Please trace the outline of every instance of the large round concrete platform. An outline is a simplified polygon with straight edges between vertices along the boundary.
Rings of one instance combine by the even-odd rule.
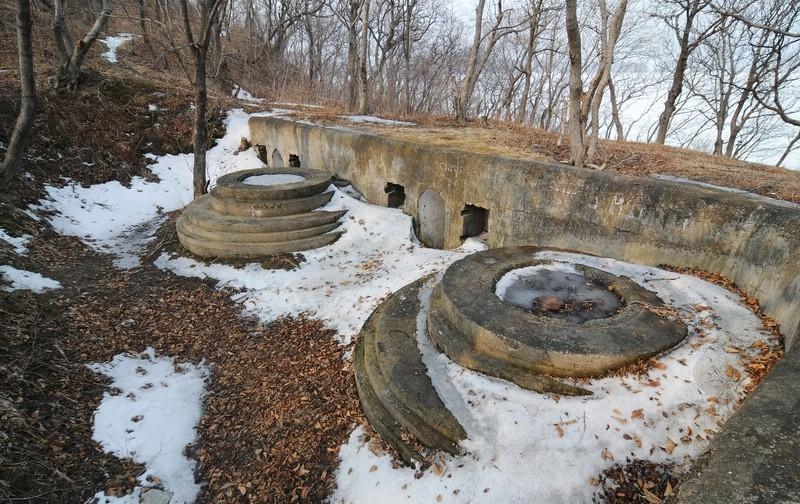
[[[406,286],[391,296],[375,310],[362,329],[359,342],[355,350],[354,365],[357,387],[362,406],[373,428],[389,443],[396,448],[400,457],[407,463],[424,458],[413,442],[413,437],[427,447],[452,453],[457,453],[459,441],[466,438],[466,433],[452,414],[443,404],[432,384],[417,344],[417,316],[420,310],[419,291],[426,279],[422,279]]]
[[[676,317],[669,316],[664,303],[653,293],[626,278],[583,265],[574,265],[585,277],[618,295],[623,301],[622,307],[613,315],[577,323],[524,310],[499,298],[495,293],[495,285],[504,274],[512,270],[544,263],[534,255],[542,249],[534,247],[510,247],[479,252],[453,263],[447,270],[432,294],[428,323],[429,336],[437,347],[461,365],[487,374],[510,380],[524,387],[544,392],[582,393],[573,386],[567,391],[541,375],[582,377],[597,376],[658,354],[674,346],[684,339],[687,333],[685,325]]]
[[[580,395],[592,393],[579,387],[561,382],[551,376],[576,377],[599,375],[664,351],[682,341],[687,332],[685,325],[670,313],[657,296],[629,279],[583,265],[573,265],[582,280],[613,292],[622,302],[616,310],[578,322],[530,312],[503,300],[494,293],[497,282],[506,272],[547,262],[535,257],[543,249],[531,247],[515,247],[490,250],[473,254],[452,264],[434,288],[428,309],[426,334],[437,348],[459,365],[505,380],[535,391],[565,395]],[[466,437],[465,431],[436,393],[418,347],[417,321],[421,311],[419,293],[428,278],[407,285],[391,296],[374,311],[362,329],[354,360],[355,378],[362,406],[372,426],[394,448],[405,462],[424,459],[418,446],[454,453],[458,451],[458,443]]]
[[[199,256],[214,258],[240,258],[249,259],[316,248],[331,244],[341,235],[338,221],[345,211],[332,212],[315,210],[331,201],[334,192],[325,192],[331,182],[331,176],[323,172],[313,170],[289,168],[270,169],[262,168],[231,173],[220,177],[211,192],[188,205],[176,223],[179,240],[186,249]],[[248,183],[260,177],[292,181],[277,183]]]

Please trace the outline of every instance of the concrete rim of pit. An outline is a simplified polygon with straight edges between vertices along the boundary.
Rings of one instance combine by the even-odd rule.
[[[523,373],[530,372],[560,376],[597,376],[660,353],[680,343],[687,334],[686,326],[676,317],[670,316],[667,306],[654,294],[627,278],[583,265],[576,265],[576,269],[592,280],[616,292],[623,300],[624,306],[613,316],[577,323],[535,314],[503,301],[495,293],[496,283],[507,271],[549,262],[533,256],[544,249],[537,247],[508,247],[479,252],[455,262],[447,269],[433,295],[431,311],[443,316],[455,330],[449,333],[462,340],[457,345],[509,365]],[[441,347],[447,349],[447,341]]]
[[[220,197],[247,201],[256,200],[261,201],[295,199],[307,197],[319,194],[325,191],[332,182],[332,176],[326,172],[308,169],[287,167],[288,168],[258,168],[233,172],[222,176],[217,179],[215,190]],[[246,184],[244,181],[248,178],[263,175],[283,175],[281,174],[301,176],[305,180],[281,184],[267,185]]]

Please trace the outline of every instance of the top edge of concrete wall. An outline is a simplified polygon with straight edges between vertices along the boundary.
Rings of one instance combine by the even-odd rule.
[[[779,323],[788,349],[800,336],[800,206],[743,192],[679,180],[648,177],[635,177],[553,163],[486,154],[392,138],[351,128],[300,123],[287,118],[253,117],[249,122],[252,143],[262,145],[282,159],[297,155],[303,167],[322,169],[349,180],[374,204],[387,204],[385,189],[388,183],[403,187],[405,196],[404,211],[414,217],[425,243],[451,248],[459,246],[466,226],[463,212],[468,204],[485,210],[488,245],[493,246],[532,245],[575,250],[643,264],[691,267],[725,275],[760,302],[765,312]]]

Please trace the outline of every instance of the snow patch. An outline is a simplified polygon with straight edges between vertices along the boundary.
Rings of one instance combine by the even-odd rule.
[[[155,162],[148,167],[159,180],[151,182],[139,177],[132,178],[129,188],[116,181],[84,187],[70,180],[64,187],[44,186],[48,196],[32,206],[31,210],[43,210],[51,214],[50,223],[59,233],[78,237],[94,250],[115,255],[114,266],[126,269],[139,266],[141,253],[153,238],[156,231],[166,218],[165,213],[180,209],[192,200],[192,178],[193,154],[146,156]],[[218,176],[232,171],[265,166],[251,149],[234,155],[238,149],[241,136],[250,137],[247,122],[248,115],[238,109],[230,112],[226,118],[227,134],[208,152],[207,165],[209,179],[215,181]]]
[[[462,248],[452,251],[424,248],[413,237],[411,217],[399,210],[376,206],[352,198],[332,184],[329,189],[334,192],[331,202],[320,210],[330,211],[347,210],[341,228],[346,232],[331,246],[302,252],[307,261],[292,271],[266,270],[257,262],[238,267],[222,264],[205,264],[192,259],[164,254],[155,261],[156,265],[183,276],[209,277],[218,280],[222,285],[245,290],[233,297],[243,304],[247,313],[257,316],[266,323],[281,316],[307,313],[326,322],[327,326],[336,330],[343,343],[348,343],[371,313],[388,295],[420,277],[439,271],[455,260],[486,246],[477,240],[467,240]]]
[[[264,102],[264,98],[258,98],[248,91],[238,86],[236,86],[232,92],[232,96],[237,99],[249,102],[256,103],[260,103]]]
[[[4,241],[10,245],[13,249],[16,254],[20,255],[24,255],[28,253],[27,245],[32,238],[30,235],[24,234],[19,237],[14,237],[5,232],[1,227],[0,230],[0,240]]]
[[[792,202],[758,194],[736,188],[726,187],[675,176],[659,174],[652,175],[652,177],[657,179],[677,182],[685,184],[689,184],[736,194],[740,194],[752,199],[776,205],[792,208],[800,208],[800,205]]]
[[[341,118],[346,119],[356,124],[368,123],[395,126],[415,126],[415,123],[411,122],[391,120],[382,118],[376,116],[362,115],[355,115],[351,116],[338,116]]]
[[[172,494],[171,504],[194,503],[200,487],[194,480],[195,462],[184,456],[184,448],[195,440],[196,426],[202,412],[202,403],[208,371],[204,364],[196,365],[175,363],[172,358],[156,356],[152,347],[137,355],[118,354],[109,362],[89,365],[90,370],[111,378],[112,392],[106,392],[94,416],[93,437],[106,451],[120,458],[129,458],[146,466],[146,471],[138,477],[140,485],[134,493],[117,500],[109,498],[101,493],[97,496],[109,502],[138,502],[138,496],[143,487],[156,486],[153,482],[159,482],[164,489]]]
[[[17,290],[30,290],[35,293],[40,294],[47,290],[62,288],[59,282],[43,276],[38,273],[17,269],[9,265],[0,265],[0,280],[9,283],[9,286],[0,286],[0,290],[9,292]]]
[[[117,35],[98,40],[108,46],[108,50],[101,55],[111,63],[118,63],[117,55],[117,51],[120,46],[132,40],[136,35],[128,33],[121,33]]]
[[[243,180],[243,184],[265,186],[276,185],[300,182],[304,181],[306,177],[290,174],[266,174],[264,175],[260,175],[248,177]]]

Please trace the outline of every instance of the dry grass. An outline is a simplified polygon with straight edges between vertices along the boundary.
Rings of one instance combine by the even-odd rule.
[[[800,172],[706,154],[686,149],[659,145],[633,142],[601,141],[593,164],[598,168],[611,172],[634,176],[668,175],[716,185],[735,188],[774,198],[800,203]],[[375,124],[352,124],[338,117],[343,112],[327,110],[307,110],[297,113],[302,117],[328,124],[343,124],[400,139],[477,153],[504,156],[538,161],[567,162],[569,158],[569,145],[557,133],[518,125],[498,122],[474,121],[466,126],[458,126],[451,118],[437,117],[415,117],[385,116],[389,118],[416,122],[416,127]]]

